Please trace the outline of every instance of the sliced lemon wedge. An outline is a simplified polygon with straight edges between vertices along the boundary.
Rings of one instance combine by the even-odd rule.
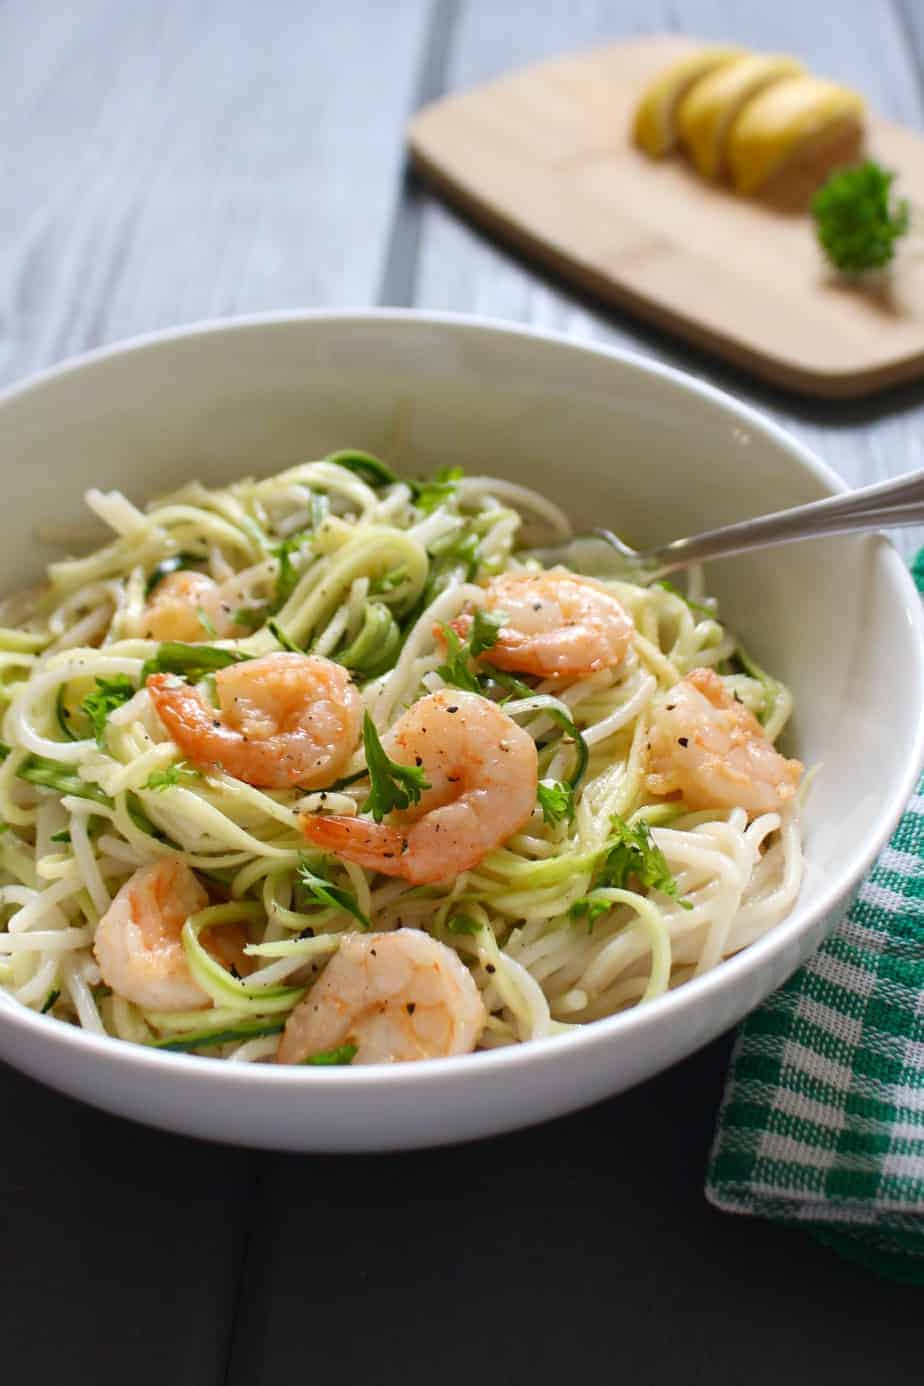
[[[739,193],[748,194],[755,192],[793,163],[839,142],[862,128],[865,104],[857,92],[829,81],[805,75],[777,81],[748,102],[732,124],[727,135],[726,154],[734,186]]]
[[[774,82],[803,73],[803,64],[785,55],[763,55],[753,54],[740,57],[719,67],[695,83],[679,104],[677,119],[680,139],[687,149],[699,173],[710,179],[718,177],[722,168],[726,139],[730,126],[748,102]]]
[[[636,109],[633,130],[634,142],[649,155],[658,159],[667,154],[677,143],[677,111],[680,103],[696,82],[710,73],[741,56],[741,49],[717,47],[706,49],[677,61],[658,75],[644,91]]]

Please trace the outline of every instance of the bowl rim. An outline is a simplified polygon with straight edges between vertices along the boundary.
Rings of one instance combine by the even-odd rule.
[[[503,1076],[557,1057],[576,1061],[590,1050],[608,1047],[628,1032],[660,1026],[687,1009],[708,1008],[715,994],[731,990],[787,946],[788,940],[811,930],[842,901],[849,900],[889,838],[915,788],[924,758],[924,699],[911,732],[905,766],[880,810],[866,849],[808,910],[798,908],[767,934],[705,974],[641,1006],[594,1022],[574,1032],[476,1053],[409,1064],[326,1067],[243,1064],[138,1045],[54,1021],[2,995],[0,1024],[18,1027],[22,1034],[92,1059],[138,1066],[142,1071],[210,1088],[213,1084],[333,1094],[408,1085],[419,1090]],[[112,359],[157,349],[185,339],[229,335],[250,330],[329,322],[360,327],[439,328],[527,340],[610,361],[637,374],[658,379],[677,393],[693,396],[762,435],[793,458],[831,494],[849,489],[844,481],[807,446],[758,409],[694,375],[631,350],[602,343],[576,341],[565,333],[484,315],[403,308],[344,308],[278,310],[192,322],[136,335],[66,359],[0,390],[0,409],[50,383]],[[924,685],[924,611],[911,575],[895,548],[881,535],[877,543],[914,637],[919,679]]]

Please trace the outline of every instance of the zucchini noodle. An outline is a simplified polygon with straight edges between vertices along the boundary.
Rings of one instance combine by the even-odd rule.
[[[361,743],[341,778],[325,788],[260,789],[218,768],[189,765],[161,723],[145,681],[150,669],[185,677],[215,706],[214,671],[287,648],[325,656],[349,669],[373,728],[385,733],[416,700],[447,686],[447,625],[477,604],[485,583],[503,573],[542,571],[524,543],[554,543],[572,536],[567,516],[547,498],[502,479],[448,475],[431,482],[407,482],[364,453],[340,453],[218,491],[193,482],[141,509],[117,492],[88,491],[87,505],[115,536],[93,552],[49,562],[45,586],[2,603],[0,638],[0,983],[16,1001],[57,1020],[126,1041],[247,1062],[272,1062],[287,1017],[351,932],[414,927],[453,949],[472,974],[488,1015],[478,1046],[486,1049],[558,1034],[650,1000],[711,969],[773,928],[792,909],[803,872],[797,799],[749,818],[745,806],[705,810],[646,791],[645,745],[664,694],[693,669],[713,669],[774,742],[792,712],[789,692],[742,651],[694,573],[687,597],[668,584],[604,583],[632,619],[632,639],[621,663],[574,677],[516,679],[489,667],[480,685],[537,744],[540,790],[531,818],[511,837],[452,880],[423,886],[383,876],[307,846],[299,814],[360,815],[371,786]],[[107,986],[94,951],[96,929],[135,870],[178,856],[195,875],[205,904],[187,917],[180,936],[185,969],[209,1002],[198,1008],[144,1009]],[[152,599],[166,575],[184,573],[220,594],[220,608],[197,609],[202,632],[166,643],[148,630]],[[618,842],[645,843],[664,868],[660,876],[607,876],[602,867]],[[210,929],[236,929],[247,965],[238,971],[207,947]]]

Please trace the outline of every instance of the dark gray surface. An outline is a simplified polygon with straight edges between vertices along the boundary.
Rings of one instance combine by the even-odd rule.
[[[0,1102],[4,1114],[0,1174],[0,1322],[4,1354],[3,1380],[13,1386],[56,1381],[64,1372],[74,1381],[135,1383],[139,1386],[204,1386],[223,1381],[241,1261],[252,1155],[160,1133],[109,1117],[49,1091],[0,1064]]]
[[[729,1047],[726,1040],[619,1100],[537,1130],[455,1150],[363,1159],[265,1157],[169,1137],[102,1116],[0,1068],[4,1136],[0,1158],[0,1308],[3,1379],[15,1384],[69,1376],[115,1383],[412,1382],[562,1382],[626,1375],[641,1383],[867,1383],[873,1344],[888,1345],[881,1380],[911,1380],[899,1363],[918,1351],[911,1291],[884,1285],[845,1265],[800,1233],[715,1213],[702,1200],[703,1172]],[[855,485],[924,465],[924,388],[916,385],[863,405],[812,404],[757,386],[733,370],[589,304],[489,242],[403,175],[402,124],[415,104],[545,55],[634,32],[674,29],[796,51],[823,72],[858,83],[881,111],[919,126],[924,116],[924,12],[917,0],[688,0],[615,3],[556,0],[261,0],[181,0],[8,0],[0,9],[0,227],[0,380],[11,381],[65,356],[130,334],[196,318],[285,306],[401,304],[482,312],[556,328],[582,339],[628,344],[732,388],[786,422]]]
[[[717,1214],[702,1198],[702,1171],[713,1127],[727,1046],[720,1044],[623,1098],[540,1129],[464,1147],[388,1158],[315,1159],[308,1181],[304,1159],[280,1156],[266,1162],[260,1205],[263,1215],[251,1237],[234,1337],[230,1386],[304,1379],[334,1370],[344,1382],[403,1383],[433,1381],[460,1386],[485,1378],[496,1386],[629,1380],[682,1386],[777,1386],[782,1380],[834,1386],[861,1380],[857,1355],[873,1322],[897,1360],[912,1360],[918,1341],[915,1291],[872,1282],[796,1231]],[[863,1295],[867,1327],[852,1332],[845,1320],[845,1303]],[[325,1329],[309,1353],[295,1327],[306,1317]]]

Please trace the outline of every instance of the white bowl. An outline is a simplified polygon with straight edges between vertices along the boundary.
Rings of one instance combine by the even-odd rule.
[[[138,501],[195,475],[208,484],[272,470],[349,445],[379,452],[410,471],[454,463],[527,482],[565,505],[579,528],[605,522],[637,543],[660,541],[841,490],[841,482],[803,447],[757,413],[691,378],[619,352],[580,346],[560,337],[473,319],[390,312],[270,315],[161,333],[63,365],[0,397],[0,445],[4,462],[4,540],[0,557],[0,593],[39,575],[43,559],[32,537],[38,525],[82,521],[82,495],[87,486],[119,487]],[[924,660],[919,599],[899,557],[883,538],[863,537],[809,543],[713,565],[707,577],[727,623],[738,630],[758,659],[790,683],[796,699],[791,749],[818,770],[805,815],[806,881],[789,919],[744,953],[659,1000],[562,1038],[455,1059],[383,1068],[320,1069],[250,1066],[155,1051],[91,1035],[20,1007],[0,992],[0,1055],[45,1083],[110,1111],[191,1135],[285,1150],[342,1151],[410,1148],[486,1135],[554,1116],[621,1091],[688,1054],[731,1026],[788,977],[838,921],[913,791],[924,744]]]

